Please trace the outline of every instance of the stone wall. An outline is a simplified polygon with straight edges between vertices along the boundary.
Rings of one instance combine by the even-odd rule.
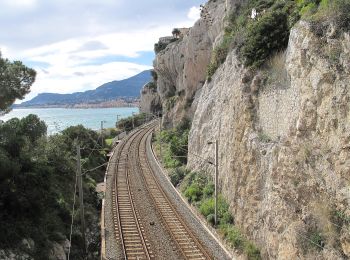
[[[265,136],[274,140],[287,136],[292,125],[294,124],[300,109],[299,104],[299,100],[300,92],[298,84],[291,84],[291,80],[285,66],[286,54],[285,52],[276,54],[269,62],[267,68],[256,77],[256,81],[264,81],[264,82],[259,89],[257,97],[257,118],[260,134]]]

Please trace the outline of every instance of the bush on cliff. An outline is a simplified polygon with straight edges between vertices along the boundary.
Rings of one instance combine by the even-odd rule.
[[[222,42],[213,50],[211,62],[208,66],[207,75],[209,80],[220,65],[224,62],[229,51],[235,48],[241,60],[246,66],[259,67],[274,53],[287,47],[290,28],[300,19],[297,2],[290,0],[279,0],[275,1],[271,0],[250,0],[238,6],[237,10],[227,18],[228,22]],[[251,18],[252,9],[256,9],[259,15],[254,19]]]
[[[190,121],[186,118],[181,121],[181,123],[175,128],[167,130],[163,130],[160,135],[161,141],[164,145],[164,163],[167,168],[174,168],[178,167],[187,163],[187,154],[188,138],[190,125]]]
[[[222,42],[212,51],[212,57],[207,69],[207,77],[209,81],[217,69],[225,60],[230,50],[235,49],[241,61],[248,67],[258,68],[268,60],[273,54],[286,48],[288,43],[290,30],[293,26],[300,18],[314,22],[317,26],[321,26],[323,22],[328,21],[333,23],[339,29],[343,31],[348,31],[350,27],[350,2],[347,0],[284,0],[249,0],[238,6],[237,10],[227,18],[228,23]],[[252,9],[256,9],[258,16],[254,19],[251,18]]]
[[[276,52],[286,48],[288,43],[289,36],[288,21],[287,16],[284,12],[278,11],[272,11],[263,16],[263,17],[248,27],[247,34],[246,43],[242,50],[242,56],[244,57],[246,66],[260,67],[272,54]]]

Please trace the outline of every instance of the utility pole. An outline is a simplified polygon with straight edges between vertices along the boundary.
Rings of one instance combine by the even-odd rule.
[[[85,259],[87,255],[86,239],[85,232],[85,224],[84,211],[83,192],[82,178],[81,169],[81,159],[80,150],[80,146],[78,143],[77,148],[77,167],[78,187],[79,193],[80,209],[81,227],[82,237],[83,235],[84,249],[85,256],[84,259]]]
[[[162,161],[162,149],[161,140],[162,124],[162,116],[161,118],[160,113],[158,113],[159,119],[159,140],[158,138],[159,142],[160,158],[161,163]]]
[[[101,147],[105,146],[104,145],[103,132],[103,123],[106,121],[101,121]]]
[[[208,144],[214,144],[215,146],[215,162],[214,164],[215,168],[215,172],[214,184],[215,186],[214,197],[215,205],[214,203],[215,210],[214,208],[215,226],[216,226],[218,222],[218,166],[219,162],[218,157],[218,140],[215,140],[215,142],[210,141]],[[211,163],[210,161],[209,163],[213,165],[212,161]]]
[[[134,118],[135,112],[132,112],[132,124],[133,130],[135,127],[134,122]]]
[[[217,226],[218,220],[217,216],[218,210],[218,140],[215,140],[215,226]]]

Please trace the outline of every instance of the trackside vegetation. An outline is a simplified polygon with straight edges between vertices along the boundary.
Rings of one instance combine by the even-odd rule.
[[[178,188],[189,203],[196,207],[210,225],[214,227],[215,221],[215,216],[214,185],[210,175],[203,171],[194,172],[186,169],[188,150],[188,137],[190,126],[190,121],[184,119],[177,127],[163,131],[155,136],[153,145],[159,155],[159,141],[162,141],[162,161],[164,165],[168,170],[170,180],[174,186]],[[218,198],[218,225],[215,227],[228,244],[246,255],[248,259],[261,259],[260,253],[259,249],[242,234],[238,227],[234,225],[234,218],[229,209],[229,205],[221,193]]]

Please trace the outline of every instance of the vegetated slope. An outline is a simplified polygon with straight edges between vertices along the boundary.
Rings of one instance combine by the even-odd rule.
[[[122,80],[118,81],[113,81],[102,85],[94,90],[69,94],[65,94],[45,93],[40,94],[36,97],[29,101],[23,103],[18,106],[22,107],[36,106],[51,105],[63,105],[70,104],[89,103],[93,103],[105,101],[114,100],[120,98],[135,98],[139,97],[141,88],[151,79],[151,75],[149,69],[127,79]]]
[[[212,0],[207,3],[201,18],[182,41],[171,43],[157,55],[155,65],[158,92],[163,104],[164,126],[177,125],[185,115],[193,120],[189,137],[189,155],[187,167],[193,170],[214,173],[213,168],[205,160],[214,157],[214,147],[207,142],[217,139],[219,143],[219,189],[228,201],[237,228],[261,249],[261,256],[266,259],[347,259],[350,255],[350,180],[348,176],[350,161],[349,113],[350,49],[350,3],[346,0],[305,0],[296,1],[262,0],[236,1]],[[201,57],[203,48],[188,48],[186,52],[181,52],[183,44],[190,42],[200,43],[198,39],[206,39],[208,32],[216,37],[212,46],[211,58],[196,63],[194,74],[203,78],[202,84],[184,71],[184,61],[190,63]],[[213,34],[218,6],[226,4],[227,13],[222,14],[221,33]],[[258,14],[255,20],[250,17],[254,8]],[[194,100],[187,99],[189,93],[193,94]],[[199,73],[207,70],[207,74]]]
[[[85,172],[104,163],[106,158],[104,153],[96,148],[98,144],[98,134],[92,130],[86,129],[82,125],[67,128],[62,133],[46,137],[46,124],[33,114],[21,119],[15,118],[0,124],[0,222],[1,229],[0,236],[0,259],[65,259],[68,249],[70,234],[72,234],[71,259],[84,259],[84,246],[79,215],[79,208],[76,197],[74,203],[74,193],[77,189],[76,185],[76,146],[78,142],[83,149],[81,150],[85,212],[86,222],[86,233],[89,259],[96,259],[99,253],[100,239],[99,212],[102,203],[95,190],[96,183],[103,181],[104,169],[102,168],[89,172]],[[72,214],[74,218],[74,225],[71,233],[71,226]],[[75,202],[74,214],[72,210]]]

